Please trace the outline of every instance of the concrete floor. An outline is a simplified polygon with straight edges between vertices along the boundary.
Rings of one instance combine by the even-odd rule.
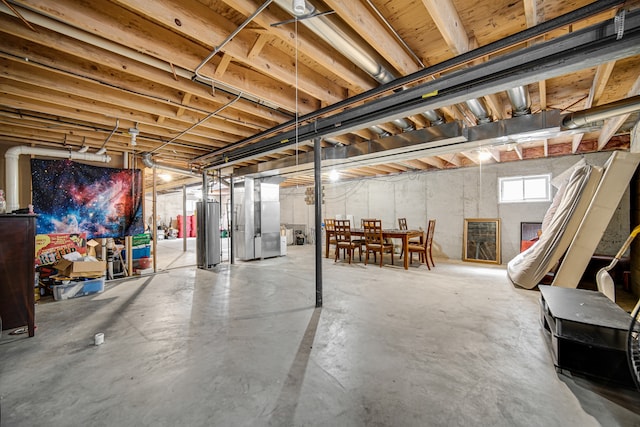
[[[37,305],[37,329],[35,338],[3,334],[0,340],[0,397],[2,426],[470,426],[640,426],[640,400],[638,392],[605,386],[577,377],[555,373],[546,335],[539,325],[538,292],[513,288],[502,267],[437,260],[435,270],[414,264],[407,272],[400,267],[337,263],[323,258],[324,307],[315,309],[314,247],[290,246],[286,257],[221,266],[210,272],[181,265],[193,265],[194,254],[181,252],[181,241],[160,247],[158,264],[171,269],[156,275],[108,283],[103,294]],[[105,333],[104,345],[93,346],[94,333]]]

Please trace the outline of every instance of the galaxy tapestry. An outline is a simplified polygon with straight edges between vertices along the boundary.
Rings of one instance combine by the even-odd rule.
[[[112,238],[144,233],[142,206],[142,176],[140,170],[120,169],[90,166],[66,160],[46,160],[32,159],[31,163],[34,212],[39,215],[37,219],[37,234],[70,233],[79,233],[86,232],[88,238]]]

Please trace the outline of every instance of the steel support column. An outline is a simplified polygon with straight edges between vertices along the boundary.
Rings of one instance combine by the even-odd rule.
[[[314,138],[314,154],[315,210],[315,272],[316,294],[316,307],[321,307],[323,298],[322,285],[322,232],[321,228],[322,220],[322,192],[321,169],[321,138]]]

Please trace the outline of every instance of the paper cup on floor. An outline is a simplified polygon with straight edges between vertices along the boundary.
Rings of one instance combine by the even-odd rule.
[[[94,337],[94,343],[96,346],[100,345],[104,343],[104,333],[96,333]]]

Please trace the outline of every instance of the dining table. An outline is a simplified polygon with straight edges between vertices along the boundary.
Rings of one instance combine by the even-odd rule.
[[[423,236],[423,230],[411,230],[389,229],[383,229],[382,234],[384,239],[393,238],[401,239],[402,241],[404,257],[403,256],[404,265],[404,269],[408,271],[409,263],[409,258],[407,250],[408,243],[411,238]],[[325,230],[325,257],[328,258],[329,254],[330,239],[335,234],[335,230]],[[351,236],[364,237],[364,228],[351,228]]]

